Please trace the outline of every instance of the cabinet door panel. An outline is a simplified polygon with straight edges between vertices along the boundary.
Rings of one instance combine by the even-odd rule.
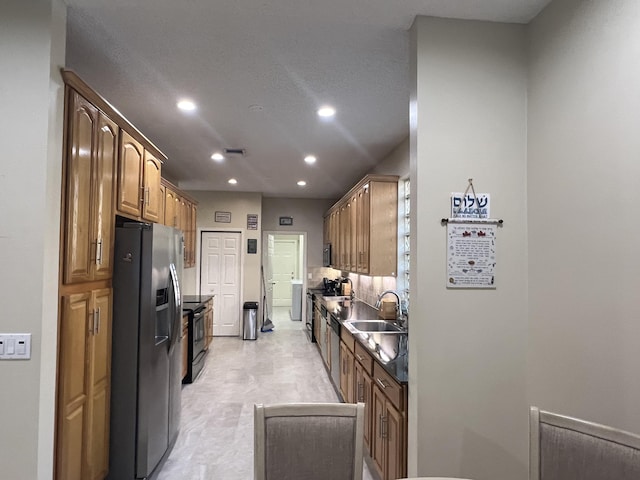
[[[64,270],[64,283],[71,283],[87,281],[91,279],[91,266],[95,249],[91,232],[91,196],[93,152],[95,151],[94,138],[94,132],[98,114],[97,109],[75,92],[72,91],[69,104],[68,147],[66,170],[65,233]]]
[[[137,217],[141,217],[141,204],[143,165],[143,147],[125,131],[121,131],[121,143],[117,182],[118,186],[118,195],[117,208],[120,212]]]
[[[373,430],[371,434],[372,445],[371,450],[373,462],[381,476],[384,471],[384,459],[385,449],[384,438],[382,437],[383,419],[385,412],[385,397],[375,385],[372,390],[373,393],[372,398],[372,424]]]
[[[112,293],[111,289],[94,290],[92,307],[95,314],[96,320],[91,337],[91,359],[89,368],[91,379],[91,400],[90,404],[91,414],[91,424],[87,435],[89,448],[90,474],[89,479],[102,480],[107,475],[109,464],[109,439],[110,405],[111,355],[112,323]]]
[[[401,478],[405,476],[404,466],[403,429],[403,417],[396,409],[387,403],[385,415],[386,453],[385,457],[386,469],[385,478],[392,479]]]
[[[371,396],[372,382],[371,378],[358,361],[354,362],[355,390],[355,402],[361,402],[365,404],[364,427],[364,431],[363,435],[364,439],[364,449],[371,455]]]
[[[358,224],[358,259],[359,265],[358,272],[366,274],[369,273],[369,253],[370,231],[370,195],[368,185],[365,185],[359,192],[359,201],[358,210],[359,216],[357,224]]]
[[[63,296],[60,335],[58,372],[60,372],[59,391],[58,447],[60,451],[57,467],[58,479],[82,479],[87,467],[84,462],[86,448],[84,438],[88,422],[89,379],[86,369],[89,356],[89,345],[87,333],[91,310],[91,292]]]
[[[94,210],[93,215],[92,228],[96,236],[96,250],[93,276],[95,280],[110,278],[112,274],[112,264],[111,257],[113,238],[113,222],[114,218],[113,209],[113,180],[115,168],[117,163],[118,141],[118,128],[116,124],[103,115],[100,115],[97,132],[97,148],[95,164],[95,173],[94,194],[91,201]]]
[[[161,177],[161,162],[157,159],[149,152],[145,150],[144,154],[143,195],[143,206],[142,217],[151,222],[158,223],[162,220],[160,216],[161,210],[160,203],[164,200],[161,194],[161,189],[160,185]]]
[[[173,227],[177,226],[176,205],[176,195],[174,191],[167,187],[165,189],[165,217],[164,224]]]

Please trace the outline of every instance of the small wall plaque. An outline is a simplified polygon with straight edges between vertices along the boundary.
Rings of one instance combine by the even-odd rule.
[[[293,217],[279,217],[279,225],[289,226],[293,225]]]
[[[247,229],[250,230],[257,230],[258,228],[258,215],[256,214],[248,214],[247,217]]]
[[[231,221],[231,212],[216,211],[215,214],[215,222],[220,223],[230,223]]]
[[[248,239],[247,242],[247,253],[250,254],[256,254],[257,252],[257,239]]]

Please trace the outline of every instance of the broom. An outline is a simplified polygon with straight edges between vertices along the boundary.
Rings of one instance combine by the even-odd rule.
[[[267,295],[266,284],[264,276],[264,269],[261,264],[261,273],[263,288],[263,321],[261,329],[261,332],[266,332],[274,330],[274,325],[269,316],[269,309],[267,303]]]

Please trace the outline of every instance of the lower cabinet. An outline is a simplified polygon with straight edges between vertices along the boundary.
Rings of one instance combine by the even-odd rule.
[[[371,455],[375,465],[384,480],[406,477],[406,419],[399,409],[404,407],[406,400],[403,387],[397,383],[376,364],[374,370],[372,393],[372,409]]]
[[[181,378],[184,379],[188,372],[188,350],[189,342],[188,337],[189,315],[184,315],[182,318],[181,343],[182,355],[182,373]]]
[[[341,369],[340,374],[340,391],[343,398],[344,402],[349,403],[355,402],[354,387],[354,376],[353,372],[354,368],[354,356],[345,343],[341,341],[340,344],[340,365]]]
[[[372,380],[370,375],[360,362],[356,361],[354,363],[354,375],[355,395],[354,402],[360,402],[365,404],[364,435],[364,451],[371,452],[371,416],[370,412],[372,403]]]
[[[112,300],[112,289],[106,288],[63,296],[61,317],[58,373],[59,371],[57,449],[59,453],[56,460],[56,478],[67,480],[93,480],[102,479],[108,474],[109,456],[109,428],[110,384]]]
[[[344,327],[341,333],[340,354],[341,368],[340,391],[345,402],[361,402],[365,404],[364,434],[364,451],[369,453],[382,480],[393,480],[406,476],[406,404],[407,400],[406,386],[400,384],[377,363],[369,353]]]

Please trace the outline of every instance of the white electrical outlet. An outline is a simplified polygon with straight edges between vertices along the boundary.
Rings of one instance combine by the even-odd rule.
[[[30,359],[31,355],[31,333],[25,334],[0,334],[0,360],[23,360]]]

